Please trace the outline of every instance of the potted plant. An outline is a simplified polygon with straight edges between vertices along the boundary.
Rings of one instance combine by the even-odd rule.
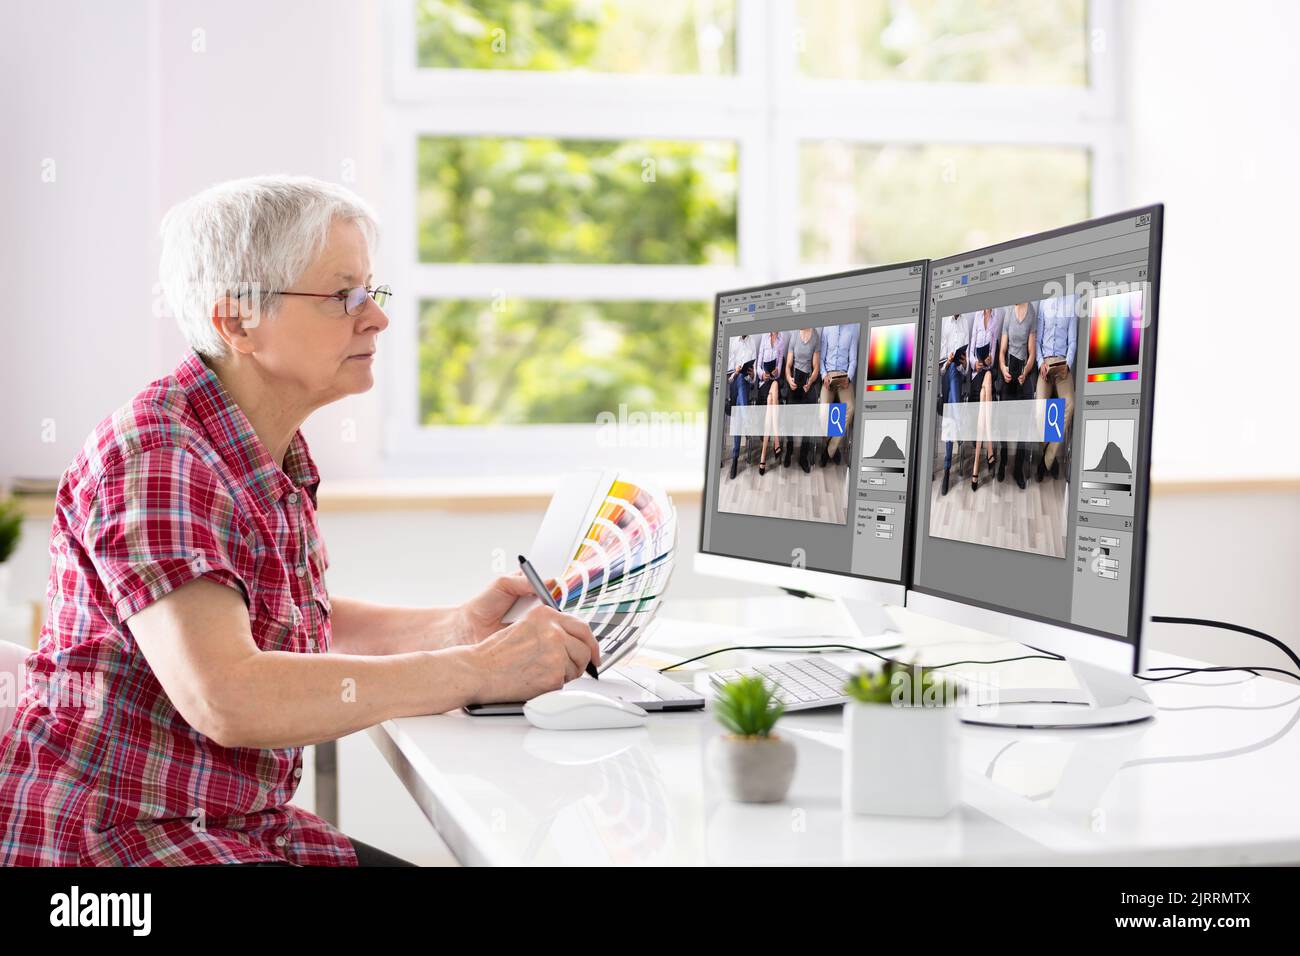
[[[793,744],[771,732],[785,710],[762,677],[746,676],[727,682],[718,689],[713,708],[716,718],[730,732],[716,737],[709,742],[710,761],[715,774],[722,782],[732,799],[748,803],[768,803],[782,801],[788,792],[794,773],[797,752]]]
[[[8,591],[9,559],[16,550],[21,535],[23,515],[16,502],[10,498],[0,498],[0,609],[6,605]]]
[[[890,660],[877,672],[859,672],[846,683],[844,690],[849,699],[843,710],[844,734],[843,796],[845,810],[857,814],[871,814],[940,817],[950,812],[960,799],[959,721],[955,705],[960,695],[958,685],[943,680],[933,671],[905,662]]]

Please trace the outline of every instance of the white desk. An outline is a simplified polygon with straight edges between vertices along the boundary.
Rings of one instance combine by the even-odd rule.
[[[707,770],[703,744],[722,729],[707,712],[653,715],[646,728],[583,732],[538,731],[520,717],[472,718],[462,713],[388,721],[371,729],[371,737],[458,859],[465,864],[1179,864],[1217,864],[1300,862],[1300,687],[1284,681],[1226,672],[1149,685],[1159,712],[1155,720],[1125,728],[1047,732],[963,727],[963,806],[941,820],[851,816],[841,811],[841,718],[839,708],[787,714],[776,728],[795,742],[800,756],[788,800],[776,805],[741,805],[727,800]],[[767,643],[773,631],[734,631],[735,601],[668,603],[642,656],[690,655],[699,644]],[[924,662],[1013,656],[1024,649],[901,611],[895,613],[910,646],[920,647]],[[746,613],[770,630],[791,614],[826,634],[840,627],[833,604],[780,597],[749,605]],[[1072,674],[1059,662],[1031,661],[997,667],[1003,686],[1072,684]],[[1259,656],[1252,641],[1243,638],[1241,661]],[[712,668],[737,666],[737,655],[711,659]]]

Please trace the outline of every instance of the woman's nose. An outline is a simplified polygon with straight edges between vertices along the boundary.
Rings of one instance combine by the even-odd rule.
[[[373,298],[369,298],[366,307],[360,315],[361,328],[365,330],[373,329],[381,332],[389,326],[389,319],[385,311]]]

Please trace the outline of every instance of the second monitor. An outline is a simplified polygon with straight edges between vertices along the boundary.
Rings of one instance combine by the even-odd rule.
[[[902,605],[911,538],[909,496],[915,395],[919,389],[919,346],[925,261],[912,262],[720,293],[716,301],[714,363],[698,570],[863,602],[850,610],[862,634],[880,633],[889,622],[862,612],[869,602]]]
[[[1073,726],[1129,722],[1153,715],[1148,697],[1133,676],[1140,662],[1163,206],[1156,204],[931,262],[924,355],[923,394],[917,434],[915,547],[909,608],[1065,655],[1082,686],[1001,695],[998,706],[970,718],[1019,726]]]

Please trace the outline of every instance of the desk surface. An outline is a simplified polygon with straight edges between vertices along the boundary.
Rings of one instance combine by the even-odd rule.
[[[798,747],[798,764],[790,796],[780,805],[743,805],[728,801],[706,767],[705,742],[723,731],[708,712],[653,715],[646,728],[582,732],[538,731],[520,717],[473,718],[457,713],[391,720],[371,729],[372,739],[460,861],[467,864],[1110,864],[1215,864],[1300,862],[1300,687],[1285,681],[1224,672],[1149,685],[1159,713],[1155,720],[1124,728],[1043,732],[962,726],[963,802],[950,816],[937,820],[857,816],[841,812],[842,712],[837,708],[785,715],[777,728]],[[764,643],[792,626],[810,633],[845,633],[835,605],[779,597],[747,603],[753,626],[736,628],[736,602],[669,602],[641,656],[644,662],[670,661],[731,643]],[[901,633],[923,662],[1013,656],[1024,648],[897,610]],[[996,667],[1002,686],[1073,686],[1069,668],[1054,661],[1030,661]],[[777,658],[748,651],[710,659],[712,669]],[[853,655],[835,655],[837,663],[852,665]]]

